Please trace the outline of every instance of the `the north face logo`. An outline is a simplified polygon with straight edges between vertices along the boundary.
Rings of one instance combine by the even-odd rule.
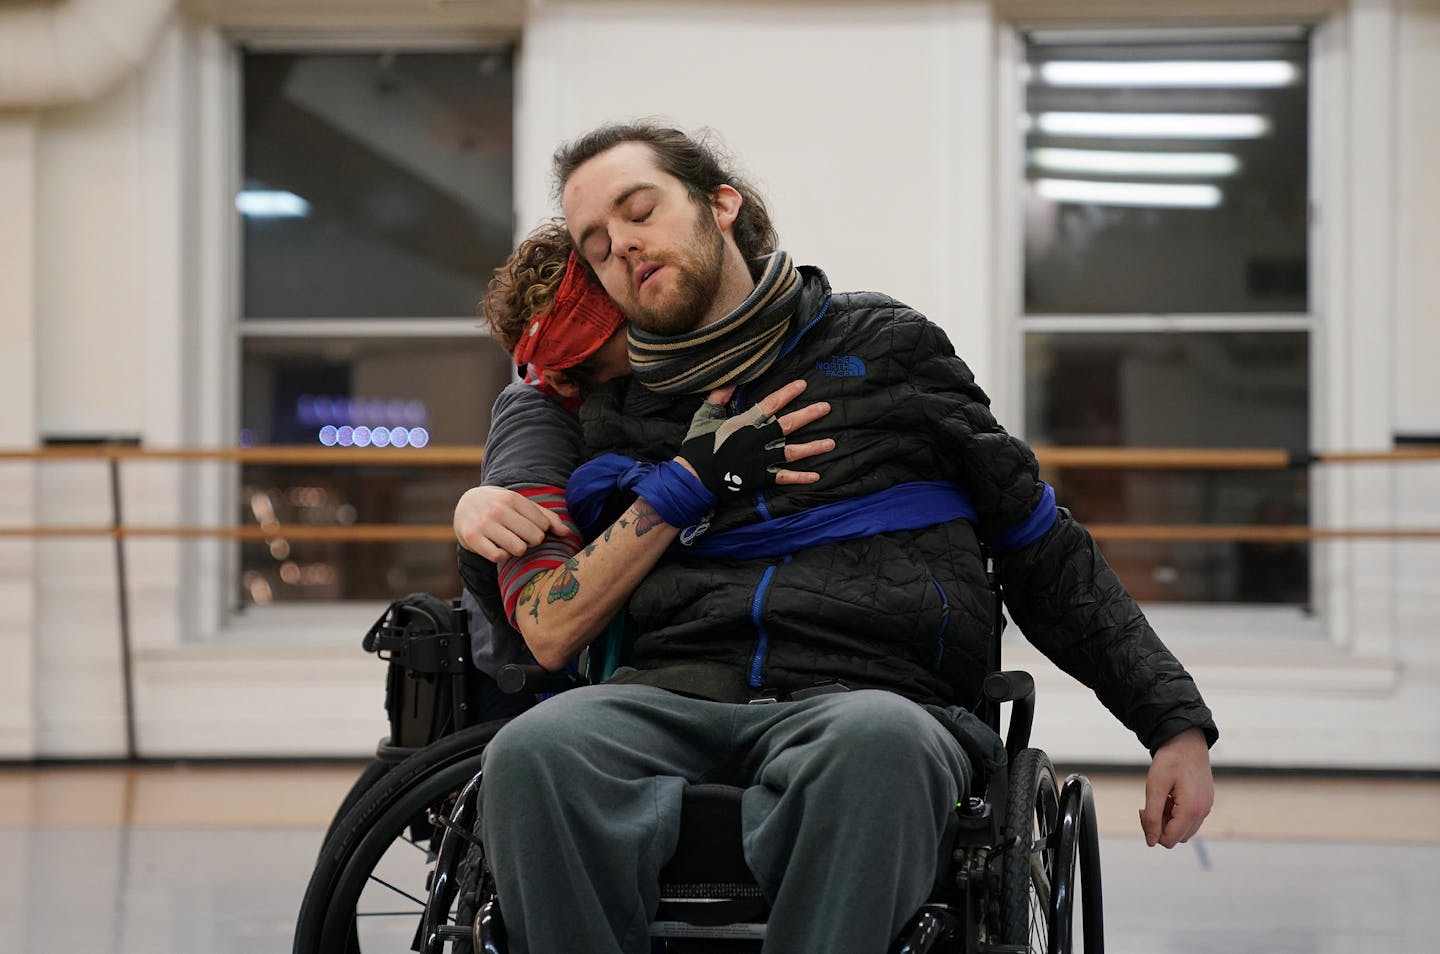
[[[863,360],[853,354],[843,356],[833,356],[829,359],[817,362],[817,368],[829,377],[863,377],[866,373],[866,366]]]

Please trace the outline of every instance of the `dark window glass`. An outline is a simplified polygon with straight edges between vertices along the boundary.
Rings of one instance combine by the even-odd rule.
[[[487,279],[511,249],[513,233],[513,56],[509,50],[435,53],[245,53],[243,60],[243,188],[235,200],[243,223],[242,319],[381,319],[373,335],[268,337],[242,333],[241,438],[246,445],[366,445],[383,448],[401,462],[417,445],[482,445],[494,397],[510,377],[509,362],[498,346],[478,333],[456,337],[396,336],[396,319],[473,317]],[[285,538],[284,527],[297,525],[408,524],[448,525],[456,499],[478,480],[478,468],[255,465],[242,468],[241,523],[275,525],[267,541],[242,544],[241,602],[392,598],[418,589],[451,596],[460,589],[451,542],[306,542]]]
[[[242,443],[257,445],[368,446],[386,448],[400,464],[416,445],[483,445],[494,396],[510,377],[509,359],[495,342],[478,335],[471,338],[415,338],[251,339],[244,342]],[[452,596],[460,591],[453,542],[323,542],[286,540],[283,528],[296,525],[411,524],[448,525],[458,496],[478,482],[478,467],[308,466],[245,465],[242,475],[241,524],[277,527],[268,541],[242,544],[241,602],[257,603],[293,600],[386,599],[417,590]]]
[[[1027,434],[1037,445],[1088,446],[1280,448],[1298,452],[1308,447],[1308,335],[1304,332],[1163,334],[1033,333],[1026,336]],[[1086,524],[1148,524],[1307,525],[1310,517],[1306,471],[1154,471],[1066,468],[1050,475],[1060,501]],[[1214,602],[1308,603],[1309,597],[1309,547],[1303,544],[1104,542],[1104,552],[1138,599]]]
[[[244,224],[243,315],[252,318],[383,317],[387,318],[473,316],[491,270],[506,259],[513,237],[513,61],[509,52],[348,54],[247,53],[244,58],[244,187],[236,201]]]
[[[1114,333],[1031,333],[1026,336],[1027,436],[1036,444],[1195,447],[1278,447],[1299,451],[1308,448],[1309,334],[1302,332]]]
[[[1279,330],[1266,314],[1306,315],[1309,311],[1308,206],[1308,37],[1303,30],[1267,30],[1223,37],[1197,30],[1102,34],[1052,31],[1027,35],[1025,105],[1024,309],[1026,316],[1087,315],[1100,317],[1071,332],[1032,322],[1025,336],[1027,435],[1034,443],[1071,446],[1308,448],[1309,330]],[[1306,471],[1150,471],[1071,467],[1049,474],[1063,503],[1092,525],[1308,524],[1311,511]],[[1103,548],[1129,587],[1142,600],[1306,604],[1310,598],[1310,555],[1308,545],[1111,540]],[[1127,315],[1257,315],[1253,332],[1138,331]]]
[[[1052,35],[1043,42],[1027,42],[1025,260],[1024,299],[1028,314],[1302,313],[1308,310],[1309,267],[1307,253],[1308,39],[1280,40],[1067,42]]]

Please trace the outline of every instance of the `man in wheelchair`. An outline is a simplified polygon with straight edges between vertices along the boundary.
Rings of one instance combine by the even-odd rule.
[[[624,609],[637,627],[630,663],[603,684],[573,689],[518,716],[485,749],[481,831],[513,951],[522,952],[644,952],[659,899],[659,873],[676,848],[685,789],[715,781],[740,786],[743,856],[770,905],[765,951],[884,951],[932,890],[941,835],[956,803],[971,793],[977,769],[968,754],[994,745],[970,710],[979,702],[997,619],[991,565],[1011,616],[1033,643],[1084,684],[1153,752],[1141,822],[1148,843],[1173,847],[1196,832],[1214,799],[1207,751],[1217,732],[1193,680],[1163,645],[1084,529],[1056,504],[1029,448],[994,421],[984,393],[936,325],[884,294],[832,292],[823,272],[779,252],[764,203],[708,144],[672,129],[636,124],[598,128],[555,154],[567,230],[582,264],[627,316],[630,375],[593,384],[579,413],[589,462],[577,469],[546,527],[552,539],[580,527],[587,543],[552,566],[509,581],[509,615],[539,665],[557,671]]]

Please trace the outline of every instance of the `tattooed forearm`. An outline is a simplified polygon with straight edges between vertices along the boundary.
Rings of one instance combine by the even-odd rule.
[[[533,600],[529,615],[538,622],[539,601],[537,597],[538,583],[545,574],[536,574],[523,587],[517,601],[517,610]]]
[[[636,512],[636,517],[634,521],[635,533],[637,537],[643,536],[664,522],[649,503],[642,499],[637,499],[634,508]]]
[[[579,592],[580,584],[574,573],[579,565],[572,559],[567,561],[566,565],[554,572],[554,578],[547,593],[546,602],[548,604],[560,601],[570,602]]]

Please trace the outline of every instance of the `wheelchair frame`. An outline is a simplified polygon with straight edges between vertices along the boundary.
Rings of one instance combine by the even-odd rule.
[[[1070,953],[1077,892],[1080,896],[1084,950],[1104,954],[1101,878],[1093,798],[1087,778],[1073,774],[1058,787],[1047,755],[1028,746],[1035,705],[1034,681],[1027,673],[998,671],[1002,617],[999,590],[995,585],[996,621],[989,650],[990,667],[977,713],[998,733],[1002,704],[1012,706],[1005,742],[1008,764],[992,771],[984,793],[961,802],[947,827],[935,894],[913,917],[892,950],[897,954],[923,954],[945,951],[968,954]],[[487,884],[482,845],[475,833],[481,754],[501,722],[469,727],[420,749],[397,748],[383,739],[373,760],[347,796],[328,831],[297,922],[294,954],[358,954],[356,899],[390,841],[397,838],[429,828],[428,856],[434,858],[412,948],[425,954],[471,951],[498,954],[505,950],[503,924],[492,892],[474,904],[465,894]],[[579,672],[548,673],[538,667],[506,666],[496,680],[505,692],[557,692],[591,681],[588,651]],[[675,939],[714,938],[727,932],[706,923],[689,932],[678,921],[651,935]],[[1032,904],[1044,906],[1046,937],[1014,941],[1017,923],[1033,924]],[[763,925],[750,920],[730,931],[730,939],[763,937]],[[1025,802],[1013,801],[1012,782],[1027,782]],[[1011,770],[1025,764],[1029,777],[1016,779]],[[1044,817],[1036,815],[1035,802],[1044,794]],[[1014,896],[1024,881],[1024,911]],[[451,924],[455,906],[464,922]]]
[[[984,681],[984,702],[997,722],[999,705],[1009,702],[1013,708],[1006,739],[1008,764],[992,771],[984,796],[972,796],[958,806],[943,840],[942,855],[950,865],[937,876],[937,891],[907,924],[893,950],[897,954],[925,954],[947,950],[967,954],[1026,954],[1033,951],[1064,954],[1072,952],[1076,873],[1080,874],[1082,934],[1085,951],[1103,954],[1103,922],[1100,868],[1092,791],[1085,776],[1072,775],[1055,791],[1053,769],[1044,753],[1028,747],[1034,709],[1034,682],[1027,672],[994,672]],[[420,933],[420,954],[444,954],[447,942],[457,950],[501,954],[506,950],[504,926],[492,888],[481,904],[459,908],[471,915],[471,923],[449,924],[449,913],[461,892],[479,887],[463,883],[457,872],[463,860],[484,847],[471,832],[478,818],[477,800],[484,773],[478,771],[466,784],[449,816],[440,824],[444,828]],[[1025,908],[1030,908],[1037,855],[1043,860],[1046,935],[1023,945],[1002,939],[1007,931],[1004,892],[1026,889]],[[652,924],[652,937],[678,940],[708,938],[736,942],[763,938],[763,924],[745,920],[722,928],[705,919],[690,932],[672,922]],[[1012,811],[1012,766],[1033,765],[1047,774],[1055,800],[1043,823],[1033,815],[1041,779],[1032,770],[1023,812]],[[547,689],[555,687],[541,670],[511,672],[510,683],[532,689],[531,678]],[[1020,818],[1041,824],[1040,837],[1013,829]],[[1023,886],[1016,877],[1017,866],[1026,877]]]

